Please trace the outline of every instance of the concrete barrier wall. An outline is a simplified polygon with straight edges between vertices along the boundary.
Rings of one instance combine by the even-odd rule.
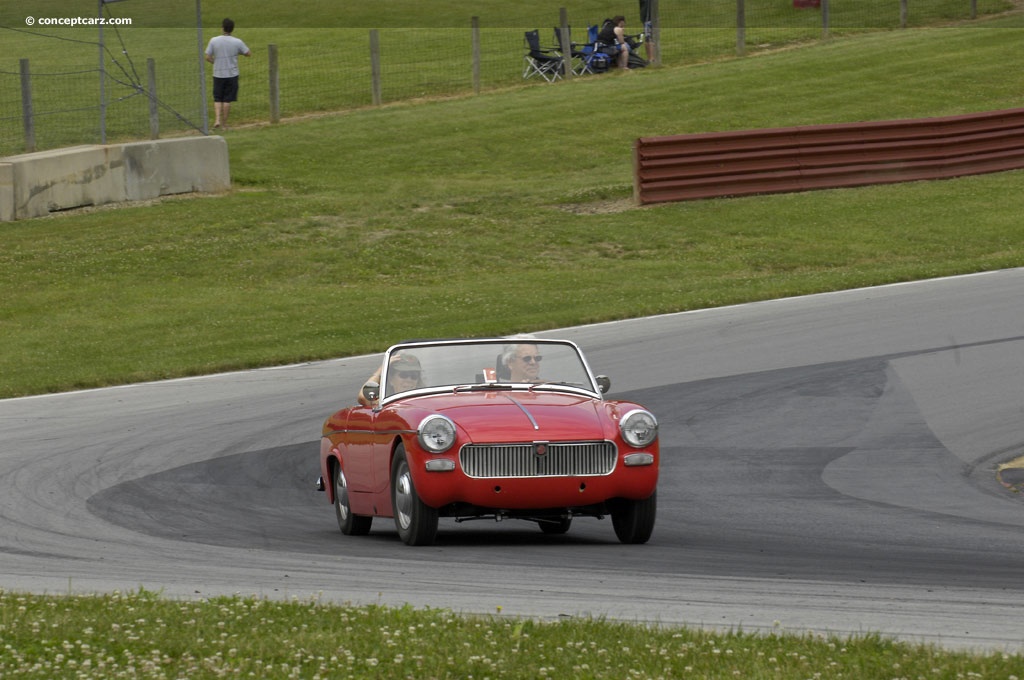
[[[195,192],[214,193],[230,190],[230,173],[227,146],[222,136],[207,136],[107,145],[87,145],[0,158],[0,222],[43,216],[52,212],[85,206],[151,199],[166,195]]]
[[[948,117],[825,125],[643,138],[634,143],[634,198],[641,204],[731,196],[786,192],[955,177],[1024,168],[1024,108]]]

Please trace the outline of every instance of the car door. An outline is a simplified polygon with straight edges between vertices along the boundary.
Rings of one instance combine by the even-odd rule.
[[[371,407],[360,406],[350,409],[346,430],[346,438],[341,451],[344,470],[350,494],[372,494],[375,488],[373,456],[375,439],[375,413]],[[352,504],[354,508],[361,503],[357,500]]]

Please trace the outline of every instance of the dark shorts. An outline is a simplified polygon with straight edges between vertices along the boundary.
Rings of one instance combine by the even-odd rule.
[[[213,98],[215,102],[232,102],[236,101],[239,87],[239,76],[224,78],[213,77]]]
[[[652,9],[650,0],[639,0],[640,18],[642,23],[646,24],[652,21],[651,10]]]

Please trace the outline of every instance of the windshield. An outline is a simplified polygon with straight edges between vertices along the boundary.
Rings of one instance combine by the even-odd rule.
[[[593,393],[598,392],[584,359],[576,346],[571,342],[531,339],[514,339],[499,341],[461,341],[401,344],[391,348],[385,358],[382,395],[384,400],[406,391],[425,388],[506,389],[512,385],[569,387]]]

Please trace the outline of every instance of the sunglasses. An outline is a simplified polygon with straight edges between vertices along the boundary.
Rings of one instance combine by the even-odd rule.
[[[542,358],[542,355],[536,355],[532,356],[530,355],[527,355],[519,357],[524,363],[541,362]]]
[[[396,376],[401,379],[417,379],[421,376],[419,371],[397,371]]]

